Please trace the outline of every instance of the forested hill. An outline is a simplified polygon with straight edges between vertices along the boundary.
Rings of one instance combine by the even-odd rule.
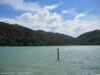
[[[63,34],[54,33],[50,32],[46,32],[39,30],[37,31],[26,28],[16,24],[11,24],[0,22],[0,45],[3,46],[1,45],[6,46],[42,46],[49,45],[47,46],[52,45],[70,45],[72,41],[74,38],[69,36],[67,36]]]
[[[21,25],[14,24],[10,24],[2,22],[0,22],[0,46],[47,46],[62,45],[100,45],[100,30],[97,30],[85,33],[76,38],[73,38],[73,37],[62,34],[57,33],[47,32],[39,30],[35,31],[37,30],[32,30],[25,27],[19,26]]]
[[[83,34],[78,37],[77,38],[78,43],[77,44],[81,45],[79,44],[84,45],[100,45],[100,30],[93,30],[95,31],[88,32]]]

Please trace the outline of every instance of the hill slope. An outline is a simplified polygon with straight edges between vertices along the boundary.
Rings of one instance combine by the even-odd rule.
[[[77,41],[80,46],[80,44],[83,45],[100,45],[100,30],[96,30],[94,31],[88,32],[83,34],[78,37],[77,36]]]
[[[36,31],[23,27],[16,24],[11,24],[0,22],[0,45],[3,46],[36,46],[51,45],[67,45],[71,44],[71,43],[73,39],[72,37],[61,34],[49,32],[39,31],[41,30]]]
[[[62,34],[57,33],[47,32],[39,30],[37,31],[29,29],[25,27],[19,26],[21,25],[14,24],[10,24],[2,22],[0,22],[0,46],[50,46],[54,45],[52,46],[57,45],[100,45],[100,30],[97,30],[85,33],[76,38],[73,38],[73,37]]]

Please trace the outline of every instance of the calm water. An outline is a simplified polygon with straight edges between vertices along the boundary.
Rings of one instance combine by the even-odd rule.
[[[0,75],[100,75],[100,46],[45,46],[41,47],[37,46],[39,47],[0,47]],[[57,61],[57,50],[55,49],[59,48],[60,50],[60,59],[61,60]]]

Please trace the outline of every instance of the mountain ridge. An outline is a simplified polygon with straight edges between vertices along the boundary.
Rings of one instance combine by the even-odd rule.
[[[47,32],[40,30],[33,30],[16,24],[10,24],[2,22],[0,22],[0,46],[54,46],[59,45],[57,46],[62,45],[100,45],[100,30],[97,30],[85,33],[76,38],[66,35],[58,33],[48,32]]]

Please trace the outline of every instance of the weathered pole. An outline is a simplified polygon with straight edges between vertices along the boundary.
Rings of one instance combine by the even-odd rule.
[[[59,48],[57,48],[57,59],[59,62]]]

